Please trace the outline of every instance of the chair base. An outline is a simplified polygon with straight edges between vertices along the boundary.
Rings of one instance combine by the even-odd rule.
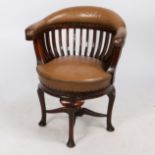
[[[46,113],[67,113],[69,116],[69,121],[70,119],[69,125],[70,123],[69,128],[70,128],[69,131],[69,139],[67,143],[67,146],[70,147],[74,147],[75,145],[74,139],[73,136],[73,130],[75,122],[78,116],[79,117],[80,117],[84,115],[88,115],[96,117],[107,117],[107,115],[98,113],[90,110],[86,108],[78,107],[75,108],[74,106],[74,108],[70,107],[62,107],[60,108],[51,110],[47,110]],[[46,126],[46,120],[44,120],[46,119],[42,120],[39,122],[39,126],[43,127]]]
[[[84,101],[82,100],[73,99],[69,98],[61,98],[60,96],[60,103],[64,106],[59,108],[50,110],[46,110],[45,103],[44,95],[44,91],[39,87],[38,90],[38,94],[40,102],[42,113],[42,117],[40,123],[39,121],[39,126],[43,127],[46,126],[46,114],[49,113],[67,113],[69,117],[69,136],[67,144],[68,147],[73,147],[75,146],[74,137],[74,127],[77,117],[82,117],[80,116],[87,115],[97,117],[107,117],[107,130],[110,131],[114,131],[114,127],[113,127],[111,122],[112,110],[115,97],[115,89],[111,89],[113,90],[109,92],[111,93],[108,93],[109,100],[109,104],[107,112],[107,114],[104,114],[98,113],[83,107],[82,106],[84,103]]]

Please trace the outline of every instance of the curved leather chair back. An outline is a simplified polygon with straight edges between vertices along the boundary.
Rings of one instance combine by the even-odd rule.
[[[126,32],[125,24],[121,17],[112,11],[104,8],[96,7],[74,7],[70,8],[64,9],[50,15],[38,22],[30,26],[26,30],[26,40],[33,40],[36,53],[37,59],[38,64],[46,63],[55,58],[60,56],[71,55],[76,55],[94,57],[99,59],[103,61],[103,66],[106,70],[110,67],[110,62],[113,56],[112,55],[114,48],[121,48],[125,40]]]

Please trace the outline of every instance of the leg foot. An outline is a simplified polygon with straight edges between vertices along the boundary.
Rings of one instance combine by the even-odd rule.
[[[75,144],[73,140],[71,139],[69,139],[67,143],[67,146],[71,148],[75,146]]]
[[[38,90],[37,90],[40,103],[42,116],[40,123],[39,121],[39,126],[46,126],[46,109],[45,102],[44,93],[38,86]]]
[[[45,120],[41,120],[38,124],[40,124],[38,125],[42,127],[46,126],[46,121]]]
[[[112,125],[108,125],[110,126],[107,126],[107,130],[111,132],[115,130],[113,126]]]
[[[113,87],[112,91],[108,94],[109,100],[109,102],[107,114],[107,130],[110,131],[114,131],[114,127],[113,127],[111,119],[112,117],[112,111],[115,99],[115,88]]]

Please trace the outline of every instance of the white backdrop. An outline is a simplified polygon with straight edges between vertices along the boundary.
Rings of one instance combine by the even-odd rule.
[[[155,155],[155,106],[155,81],[155,53],[154,49],[155,43],[155,2],[152,0],[147,1],[135,0],[95,0],[79,0],[75,1],[71,0],[51,0],[53,1],[29,0],[24,1],[18,0],[1,0],[0,3],[0,76],[0,154],[9,155],[28,154],[26,155],[43,154],[52,154],[56,155],[67,154],[86,154],[99,155],[104,153],[107,155],[114,154],[125,155],[146,154]],[[74,149],[69,149],[64,145],[67,137],[67,117],[64,115],[49,116],[49,124],[46,128],[41,129],[37,126],[40,116],[40,109],[36,93],[38,81],[37,75],[35,69],[36,63],[32,43],[25,41],[24,29],[31,24],[41,19],[47,15],[59,9],[71,6],[78,6],[81,5],[91,5],[95,6],[106,7],[115,11],[122,16],[126,23],[128,32],[126,43],[118,66],[116,78],[117,97],[113,120],[116,130],[114,133],[108,133],[102,125],[105,124],[105,120],[86,117],[79,119],[76,125],[76,136],[77,147]],[[86,106],[102,111],[104,98],[89,101]],[[55,98],[47,96],[46,100],[51,103],[49,106],[53,107],[57,106],[58,100]]]

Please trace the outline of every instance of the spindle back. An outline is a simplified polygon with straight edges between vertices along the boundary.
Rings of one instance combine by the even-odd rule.
[[[81,27],[81,28],[72,27],[66,28],[56,28],[49,31],[44,32],[38,35],[38,37],[34,40],[34,44],[36,51],[39,51],[38,55],[43,64],[55,58],[62,56],[75,55],[81,56],[85,56],[94,57],[103,60],[105,56],[109,54],[110,50],[109,50],[112,45],[113,35],[114,37],[113,33],[100,29],[90,28],[89,27],[85,28]]]

